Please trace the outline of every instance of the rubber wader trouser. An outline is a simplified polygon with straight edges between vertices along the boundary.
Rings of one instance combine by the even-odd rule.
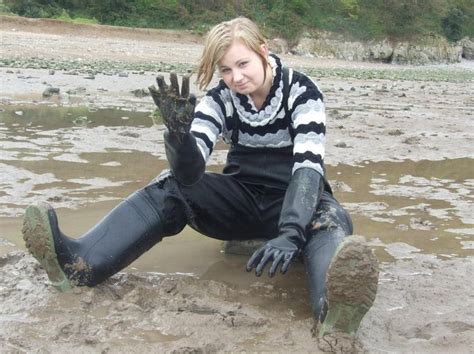
[[[57,219],[53,209],[49,209],[49,218],[54,240],[54,244],[59,264],[66,275],[75,285],[84,286],[93,286],[103,281],[127,266],[158,242],[165,236],[177,234],[186,224],[186,219],[183,214],[184,208],[173,208],[173,212],[166,212],[168,220],[164,222],[162,216],[166,205],[178,206],[181,202],[171,194],[161,193],[161,200],[151,195],[146,188],[134,193],[111,210],[100,222],[84,235],[76,239],[65,236],[59,229]],[[174,223],[173,218],[180,221]]]
[[[142,200],[141,204],[136,203],[133,212],[137,221],[130,221],[131,217],[119,220],[126,221],[126,231],[118,223],[119,237],[123,242],[118,250],[113,252],[107,250],[108,242],[114,241],[116,237],[104,237],[102,242],[96,242],[95,227],[90,235],[76,242],[85,245],[83,249],[92,248],[86,245],[94,243],[94,247],[88,251],[84,260],[93,261],[94,277],[89,278],[87,285],[101,281],[120,270],[164,237],[180,232],[186,224],[203,234],[216,239],[225,240],[249,240],[263,237],[269,239],[278,236],[278,222],[285,193],[282,189],[248,183],[242,183],[231,174],[205,173],[199,181],[191,186],[185,186],[177,182],[173,175],[165,174],[136,194]],[[326,275],[329,265],[338,246],[345,236],[352,234],[352,223],[349,215],[336,200],[327,189],[322,194],[310,224],[307,228],[307,242],[302,251],[309,284],[310,298],[314,316],[322,322],[326,312]],[[142,222],[144,212],[148,214],[147,220],[154,219],[156,224]],[[104,224],[109,222],[110,216],[103,219]],[[114,261],[114,255],[120,259]]]
[[[48,212],[49,220],[54,240],[54,246],[59,264],[66,275],[74,284],[82,286],[94,286],[124,268],[166,236],[177,234],[188,224],[201,233],[210,237],[222,240],[248,240],[260,238],[272,239],[278,235],[278,222],[285,193],[281,189],[250,184],[243,184],[231,175],[211,173],[205,173],[199,181],[192,186],[184,186],[178,183],[172,174],[164,175],[141,190],[137,191],[118,205],[94,227],[80,238],[75,239],[65,236],[59,229],[55,213],[52,207]],[[345,236],[352,233],[352,224],[348,214],[332,196],[329,192],[324,191],[308,229],[307,242],[303,250],[304,261],[309,283],[310,296],[314,315],[319,320],[324,319],[325,311],[326,273],[336,248]]]

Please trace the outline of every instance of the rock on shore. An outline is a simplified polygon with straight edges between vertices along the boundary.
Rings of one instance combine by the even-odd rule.
[[[416,42],[396,41],[396,42],[385,39],[378,41],[373,40],[369,41],[350,41],[339,35],[325,32],[306,34],[298,43],[295,47],[289,49],[290,52],[298,55],[340,59],[354,61],[374,61],[397,64],[411,64],[416,65],[450,63],[455,63],[460,61],[463,56],[466,59],[472,60],[474,51],[473,52],[472,42],[468,37],[456,43],[450,43],[446,39],[435,36],[426,37],[422,41]],[[281,38],[270,42],[274,51],[282,51],[286,46],[282,44]]]

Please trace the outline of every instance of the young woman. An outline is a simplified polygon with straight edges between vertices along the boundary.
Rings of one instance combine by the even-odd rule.
[[[270,277],[279,270],[285,274],[296,256],[302,252],[308,279],[312,306],[315,318],[322,323],[321,336],[335,330],[353,334],[374,300],[378,276],[375,256],[357,238],[345,237],[352,233],[352,224],[349,215],[334,198],[326,178],[324,165],[325,119],[323,96],[317,85],[306,75],[283,66],[279,58],[269,52],[266,42],[256,25],[245,17],[217,24],[208,34],[196,77],[201,89],[207,88],[217,69],[222,79],[195,107],[196,99],[189,95],[189,78],[184,78],[180,93],[176,75],[171,75],[171,86],[167,85],[162,76],[157,79],[159,88],[151,87],[150,91],[166,125],[165,144],[171,171],[163,173],[153,182],[130,196],[117,206],[94,227],[80,238],[69,238],[60,231],[55,212],[51,206],[44,204],[27,207],[23,232],[28,249],[41,263],[55,287],[63,291],[75,286],[94,286],[121,270],[165,237],[177,234],[187,225],[207,236],[223,240],[247,240],[262,238],[269,240],[254,253],[247,263],[247,271],[254,270],[259,277],[268,264]],[[219,137],[230,144],[226,165],[222,173],[205,173],[205,165]]]

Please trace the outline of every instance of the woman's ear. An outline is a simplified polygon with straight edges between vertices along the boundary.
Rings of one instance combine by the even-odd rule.
[[[268,47],[266,43],[264,43],[260,45],[260,49],[262,53],[265,56],[263,57],[268,57],[269,52]]]

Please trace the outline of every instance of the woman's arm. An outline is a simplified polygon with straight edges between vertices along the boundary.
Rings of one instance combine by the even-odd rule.
[[[164,123],[167,128],[164,135],[166,155],[172,171],[177,180],[184,185],[191,185],[199,181],[204,172],[206,162],[210,155],[219,135],[222,130],[222,123],[221,114],[213,109],[212,100],[208,94],[195,108],[196,98],[189,94],[189,77],[183,77],[182,88],[180,93],[176,74],[172,73],[170,76],[171,86],[167,86],[162,75],[157,78],[159,91],[152,85],[149,89],[162,117]]]

